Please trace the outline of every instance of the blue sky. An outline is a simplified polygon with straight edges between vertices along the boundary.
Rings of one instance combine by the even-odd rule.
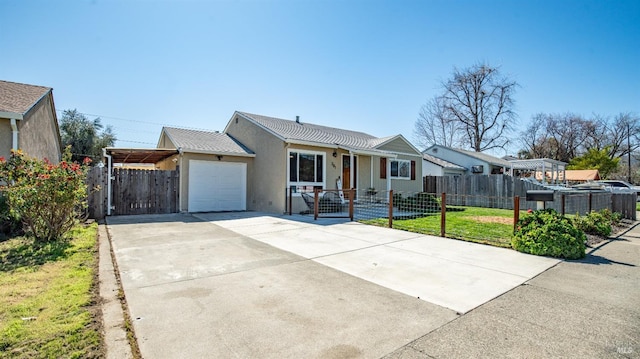
[[[454,67],[465,68],[482,61],[497,67],[521,85],[515,96],[519,118],[517,129],[523,131],[533,114],[573,112],[586,116],[595,113],[609,117],[625,111],[640,114],[640,1],[490,1],[273,1],[64,1],[0,0],[0,13],[14,20],[0,22],[0,79],[53,87],[57,110],[76,109],[113,126],[121,147],[154,147],[163,125],[222,131],[235,110],[292,119],[299,115],[302,121],[365,132],[379,137],[400,134],[415,143],[413,129],[420,107],[437,93],[440,82],[450,76]]]

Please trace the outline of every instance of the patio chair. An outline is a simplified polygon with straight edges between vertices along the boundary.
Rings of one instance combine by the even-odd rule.
[[[319,200],[319,213],[326,213],[339,212],[343,210],[344,204],[337,193],[333,192],[325,192]],[[309,193],[301,193],[302,197],[310,211],[313,212],[314,210],[314,196]]]

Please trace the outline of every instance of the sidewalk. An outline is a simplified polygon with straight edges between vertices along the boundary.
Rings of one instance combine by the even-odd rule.
[[[596,248],[583,260],[562,262],[521,286],[485,304],[390,354],[384,358],[558,358],[640,358],[640,224],[637,224],[617,239],[607,242]]]

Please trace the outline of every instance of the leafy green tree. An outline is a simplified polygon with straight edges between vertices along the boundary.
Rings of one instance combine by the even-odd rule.
[[[589,149],[586,153],[581,156],[573,158],[569,163],[566,169],[597,169],[602,177],[605,178],[617,169],[620,158],[611,158],[609,155],[610,150],[608,146],[600,150],[593,148]]]
[[[113,146],[116,140],[116,138],[111,126],[104,127],[101,122],[100,118],[90,120],[83,114],[75,110],[65,110],[60,121],[60,129],[63,146],[71,146],[72,158],[73,161],[81,161],[87,156],[97,163],[102,157],[102,148]]]

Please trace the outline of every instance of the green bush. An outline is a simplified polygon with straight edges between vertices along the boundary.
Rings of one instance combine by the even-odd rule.
[[[575,227],[569,219],[561,215],[552,209],[531,212],[519,220],[511,243],[513,248],[519,251],[532,254],[571,259],[583,258],[585,256],[586,244],[585,246],[586,238],[585,233]]]
[[[42,161],[25,155],[20,151],[12,151],[10,159],[0,158],[0,189],[5,195],[9,205],[10,214],[20,219],[24,226],[25,232],[40,241],[52,241],[65,238],[70,229],[77,223],[76,211],[86,207],[87,187],[85,183],[87,166],[90,160],[86,161],[83,165],[71,161],[71,150],[67,148],[63,155],[63,160],[58,164],[54,164],[46,160]]]
[[[20,220],[15,213],[13,213],[10,209],[7,197],[4,193],[0,192],[0,241],[3,236],[20,235]]]
[[[393,196],[394,205],[400,210],[414,211],[431,212],[439,212],[441,207],[440,206],[440,202],[437,197],[431,194],[425,192],[421,192],[407,198],[403,198],[401,194],[395,192]]]
[[[591,212],[584,216],[577,215],[573,218],[573,222],[576,227],[581,230],[585,233],[600,236],[607,237],[611,234],[612,230],[612,218],[611,214],[607,209],[607,212],[599,211],[601,212]]]

